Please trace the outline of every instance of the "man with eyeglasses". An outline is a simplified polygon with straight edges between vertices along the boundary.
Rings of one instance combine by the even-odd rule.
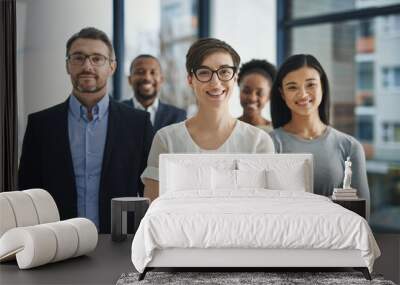
[[[185,120],[187,115],[185,110],[176,107],[163,102],[158,98],[160,90],[164,80],[161,69],[161,65],[158,59],[151,55],[145,54],[141,54],[134,59],[131,63],[130,72],[128,79],[133,91],[133,98],[122,101],[126,105],[142,110],[145,110],[150,113],[150,117],[155,131],[172,124],[180,122]]]
[[[143,185],[140,180],[140,175],[146,167],[147,157],[154,133],[151,124],[148,113],[130,108],[114,101],[107,95],[107,82],[116,69],[116,62],[112,44],[105,33],[97,29],[88,27],[73,35],[68,41],[66,47],[66,69],[72,84],[72,92],[65,102],[42,111],[29,115],[23,146],[19,170],[19,189],[42,188],[48,191],[55,200],[62,219],[77,217],[86,217],[93,221],[101,232],[106,233],[110,232],[110,202],[112,198],[124,196],[143,196]]]

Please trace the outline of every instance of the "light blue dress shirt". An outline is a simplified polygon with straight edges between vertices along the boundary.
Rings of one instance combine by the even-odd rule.
[[[77,195],[77,209],[79,217],[85,217],[92,220],[99,229],[99,198],[100,182],[104,150],[106,139],[108,121],[109,97],[105,96],[93,107],[92,112],[93,117],[91,121],[88,120],[87,108],[80,103],[75,96],[71,95],[69,101],[68,124],[69,137],[75,180]]]

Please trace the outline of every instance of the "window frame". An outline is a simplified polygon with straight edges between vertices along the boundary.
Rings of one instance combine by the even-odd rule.
[[[292,8],[290,4],[291,0],[281,0],[277,2],[277,61],[278,65],[282,64],[286,57],[289,56],[290,48],[290,30],[297,27],[321,24],[330,24],[338,22],[343,22],[353,20],[359,20],[372,18],[378,16],[386,16],[400,13],[400,4],[395,4],[382,7],[372,7],[357,9],[314,16],[292,19],[291,20],[290,13]]]

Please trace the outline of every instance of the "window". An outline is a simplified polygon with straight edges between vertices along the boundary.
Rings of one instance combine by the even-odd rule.
[[[295,0],[290,2],[293,8],[291,11],[292,18],[300,18],[312,16],[317,16],[327,14],[334,12],[343,12],[349,10],[355,9],[355,0],[320,0],[316,1],[304,0]]]
[[[192,95],[191,90],[186,81],[185,55],[190,45],[197,39],[199,31],[199,6],[204,5],[204,1],[192,0],[156,0],[152,1],[130,0],[124,0],[125,8],[127,15],[124,19],[125,23],[125,62],[123,63],[125,75],[129,74],[131,61],[140,54],[149,54],[158,58],[160,61],[164,77],[164,82],[160,91],[160,98],[165,102],[181,108],[189,110],[189,116],[192,105],[195,105],[195,97]],[[123,80],[124,99],[132,97],[132,89],[127,80]]]
[[[400,123],[398,122],[384,122],[383,124],[382,122],[383,131],[382,136],[382,140],[387,143],[400,143]]]
[[[358,33],[359,37],[364,38],[373,36],[373,22],[370,20],[361,20],[359,24]]]
[[[371,116],[358,116],[357,119],[358,120],[357,125],[357,133],[356,137],[361,141],[370,143],[373,142],[373,117]]]
[[[400,66],[393,66],[391,67],[383,67],[382,70],[382,87],[385,89],[395,89],[399,90],[400,88]]]
[[[394,126],[394,141],[396,142],[400,142],[400,125],[399,123],[395,123]]]
[[[335,40],[333,43],[333,56],[335,61],[344,63],[348,60],[349,56],[353,56],[354,50],[354,29],[353,25],[333,25],[333,37]]]
[[[191,110],[196,106],[195,99],[191,92],[191,90],[186,81],[185,55],[191,44],[198,38],[198,1],[192,0],[171,0],[161,2],[161,60],[166,72],[164,73],[165,79],[163,98],[166,101],[189,111],[189,117],[191,114]]]
[[[160,54],[160,42],[159,38],[160,28],[160,0],[149,1],[131,0],[124,0],[125,13],[124,22],[124,41],[125,45],[124,50],[124,62],[118,62],[119,68],[123,67],[124,75],[121,85],[122,94],[121,95],[121,99],[133,98],[133,91],[127,78],[130,74],[130,66],[133,59],[140,54],[149,54],[158,58]]]
[[[394,67],[394,86],[398,88],[399,86],[400,88],[400,67],[396,67],[395,69]]]
[[[368,54],[373,53],[375,50],[375,46],[374,27],[375,21],[371,19],[367,19],[369,20],[361,20],[358,24],[356,30],[357,36],[356,47],[357,53],[363,54],[361,53]]]
[[[382,86],[385,88],[389,87],[390,83],[389,76],[389,69],[387,68],[382,68]]]
[[[400,29],[400,15],[392,15],[384,17],[383,22],[383,32],[385,36],[392,36],[399,37]]]
[[[358,89],[363,90],[372,90],[374,86],[373,66],[373,62],[359,62],[358,65],[357,72],[358,76],[357,81],[358,85]]]
[[[389,124],[387,123],[383,123],[382,126],[383,134],[382,139],[384,142],[388,142],[389,140]]]

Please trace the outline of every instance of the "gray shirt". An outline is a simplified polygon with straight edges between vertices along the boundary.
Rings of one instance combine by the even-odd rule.
[[[287,132],[282,128],[278,128],[270,133],[275,145],[275,151],[278,153],[312,153],[314,161],[314,193],[327,196],[332,195],[333,189],[342,187],[345,167],[344,162],[349,155],[352,165],[352,176],[351,187],[357,189],[358,197],[366,199],[367,205],[367,216],[369,218],[370,196],[366,172],[365,154],[360,143],[353,137],[328,126],[325,132],[318,138],[311,140],[303,139]]]

